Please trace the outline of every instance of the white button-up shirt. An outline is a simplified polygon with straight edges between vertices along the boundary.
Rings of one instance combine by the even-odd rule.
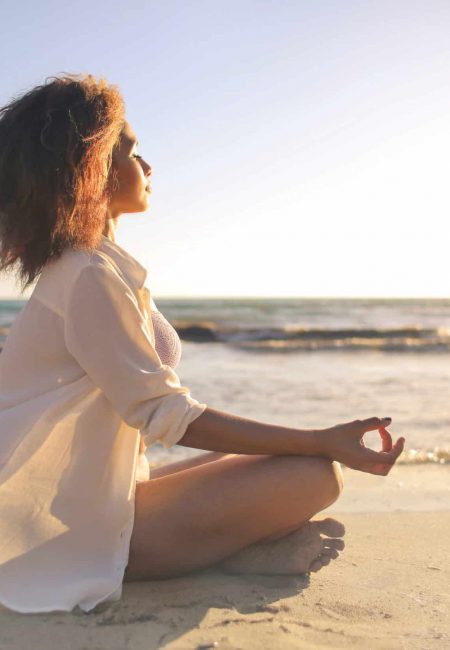
[[[148,271],[118,244],[103,235],[96,251],[66,249],[59,259],[47,262],[27,303],[15,319],[0,356],[0,604],[20,612],[69,611],[77,605],[86,612],[102,601],[120,600],[134,518],[134,501],[140,433],[147,447],[158,441],[169,448],[182,438],[189,424],[203,413],[208,406],[195,400],[170,366],[162,363],[155,349],[150,290],[144,285]]]

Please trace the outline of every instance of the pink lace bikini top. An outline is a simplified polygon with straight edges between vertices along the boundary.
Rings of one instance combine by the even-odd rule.
[[[151,314],[155,337],[155,348],[163,364],[176,368],[180,361],[181,357],[181,342],[179,336],[174,328],[157,308],[151,297]]]
[[[179,336],[174,328],[157,308],[152,297],[150,301],[151,311],[151,315],[155,337],[155,348],[163,364],[170,365],[173,369],[178,365],[181,357],[181,342]],[[136,482],[145,481],[149,480],[150,476],[150,465],[144,451],[140,451],[137,458],[136,477]]]

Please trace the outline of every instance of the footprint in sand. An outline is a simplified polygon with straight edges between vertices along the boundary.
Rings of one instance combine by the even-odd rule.
[[[341,522],[331,518],[306,522],[295,531],[275,541],[256,543],[244,549],[220,563],[220,567],[225,573],[238,574],[249,573],[254,574],[277,575],[289,575],[316,572],[336,558],[345,545],[342,538],[345,533],[345,528]]]

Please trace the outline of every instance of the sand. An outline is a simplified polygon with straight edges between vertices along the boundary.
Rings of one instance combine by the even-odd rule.
[[[0,649],[5,650],[51,650],[101,650],[149,650],[159,648],[173,650],[218,648],[225,650],[312,648],[415,649],[450,649],[450,465],[440,467],[416,466],[398,467],[387,479],[345,470],[346,488],[340,500],[317,517],[334,516],[346,525],[346,547],[337,559],[317,573],[306,576],[230,576],[213,569],[170,580],[124,584],[122,601],[101,606],[89,614],[80,612],[24,615],[0,610]]]

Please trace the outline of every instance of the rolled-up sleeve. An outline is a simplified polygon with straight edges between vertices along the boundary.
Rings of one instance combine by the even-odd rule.
[[[127,424],[140,431],[147,447],[159,441],[167,448],[177,443],[183,436],[189,424],[203,413],[208,404],[199,402],[192,397],[188,388],[181,385],[179,377],[171,367],[162,363],[151,340],[149,328],[131,288],[107,263],[97,261],[83,268],[73,283],[67,299],[64,320],[65,343],[69,352],[92,380],[102,391],[113,407]]]

